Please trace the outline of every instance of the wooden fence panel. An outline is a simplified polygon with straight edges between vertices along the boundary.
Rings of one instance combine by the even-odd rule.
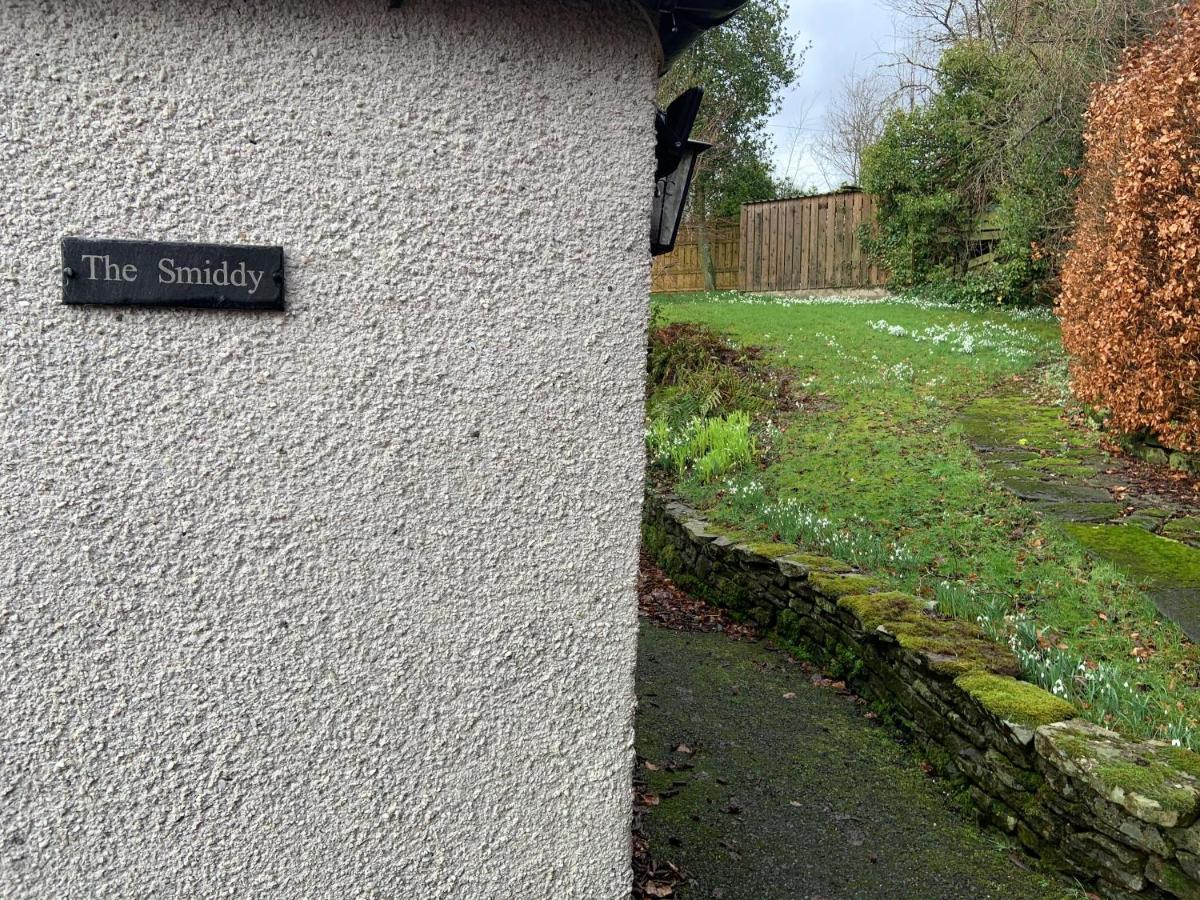
[[[716,286],[718,290],[779,291],[880,287],[886,283],[886,275],[870,258],[862,244],[861,230],[874,224],[875,198],[859,191],[742,205],[740,219],[719,219],[708,224],[710,250],[716,273]],[[653,259],[652,290],[666,292],[703,291],[705,287],[694,225],[681,227],[674,252]]]
[[[681,225],[673,252],[654,258],[652,266],[652,290],[658,292],[705,291],[705,283],[694,226]],[[713,220],[708,225],[710,251],[715,271],[716,286],[718,290],[733,290],[739,287],[742,253],[746,238],[736,218]]]
[[[886,283],[885,275],[868,256],[862,244],[861,229],[874,223],[874,198],[858,191],[810,197],[746,204],[742,209],[740,242],[740,275],[736,287],[749,291],[787,291],[815,289],[880,287]]]

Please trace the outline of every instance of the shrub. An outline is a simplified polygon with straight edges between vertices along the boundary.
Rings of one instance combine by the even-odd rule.
[[[1113,427],[1126,432],[1149,430],[1180,450],[1200,450],[1200,101],[1200,9],[1194,4],[1181,8],[1176,19],[1154,39],[1128,55],[1114,81],[1096,87],[1087,116],[1083,177],[1078,196],[1073,244],[1064,265],[1058,310],[1062,320],[1064,344],[1073,358],[1072,384],[1079,398],[1109,408]]]
[[[651,393],[649,411],[651,419],[664,419],[675,426],[696,418],[720,417],[741,410],[755,417],[768,415],[778,407],[786,408],[791,400],[792,372],[768,364],[760,347],[739,347],[709,328],[693,323],[675,323],[651,328],[646,385]]]
[[[927,105],[891,114],[879,139],[864,154],[862,184],[877,197],[877,229],[864,235],[865,246],[889,273],[890,286],[905,289],[922,285],[949,303],[957,300],[1014,303],[1049,300],[1044,287],[1053,276],[1053,254],[1043,250],[1060,221],[1070,183],[1062,170],[1078,165],[1077,143],[1010,120],[1015,99],[1021,96],[1028,69],[1022,59],[976,42],[965,42],[948,49],[938,64],[935,95]],[[986,221],[1001,226],[1003,237],[996,243],[977,234]],[[986,254],[993,261],[975,274],[968,274],[970,260]],[[1020,139],[1008,135],[1019,127]]]
[[[750,416],[744,412],[735,412],[721,418],[695,418],[675,429],[664,419],[655,420],[646,433],[647,447],[653,462],[679,476],[684,476],[690,468],[703,483],[712,483],[728,472],[753,461],[755,453],[755,441],[750,429]]]
[[[963,271],[967,238],[982,209],[983,199],[973,189],[985,145],[979,138],[990,118],[1000,81],[991,56],[980,45],[964,44],[947,50],[939,63],[936,94],[929,105],[891,114],[878,141],[863,153],[863,188],[876,196],[877,231],[867,240],[867,248],[889,272],[891,285],[902,288],[952,277]]]

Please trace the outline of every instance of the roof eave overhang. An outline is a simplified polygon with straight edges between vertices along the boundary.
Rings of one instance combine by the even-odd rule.
[[[647,10],[656,23],[664,57],[664,68],[703,33],[728,21],[745,4],[747,0],[637,0]]]

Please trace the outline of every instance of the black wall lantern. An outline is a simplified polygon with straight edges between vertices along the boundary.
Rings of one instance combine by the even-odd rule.
[[[656,117],[656,155],[655,192],[652,216],[651,237],[651,250],[653,255],[668,253],[673,249],[697,161],[701,153],[710,148],[710,144],[691,140],[690,136],[703,96],[703,88],[693,87],[683,93],[670,104],[665,112],[660,110]]]

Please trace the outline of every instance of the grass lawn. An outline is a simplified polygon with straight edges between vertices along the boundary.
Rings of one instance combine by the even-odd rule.
[[[791,405],[715,385],[709,398],[695,379],[652,377],[648,409],[652,431],[651,457],[672,470],[678,492],[727,529],[757,540],[777,539],[852,562],[895,587],[938,602],[941,611],[977,620],[986,632],[1014,647],[1030,679],[1076,703],[1083,715],[1135,735],[1151,734],[1192,746],[1194,725],[1200,718],[1200,653],[1119,570],[1091,558],[1071,533],[995,484],[964,437],[963,409],[973,401],[1011,386],[1016,375],[1041,385],[1040,396],[1056,395],[1065,379],[1055,320],[1045,311],[974,310],[903,299],[874,302],[775,299],[728,294],[656,296],[655,327],[684,322],[708,325],[736,348],[763,347],[751,365],[788,372]],[[735,451],[717,467],[673,466],[654,448],[669,443],[664,436],[732,411],[731,406],[751,412],[757,453],[748,465]],[[1068,449],[1093,453],[1099,435],[1068,426],[1051,407],[1033,416],[1019,406],[1007,428],[1026,429],[1044,445],[1048,431]]]

